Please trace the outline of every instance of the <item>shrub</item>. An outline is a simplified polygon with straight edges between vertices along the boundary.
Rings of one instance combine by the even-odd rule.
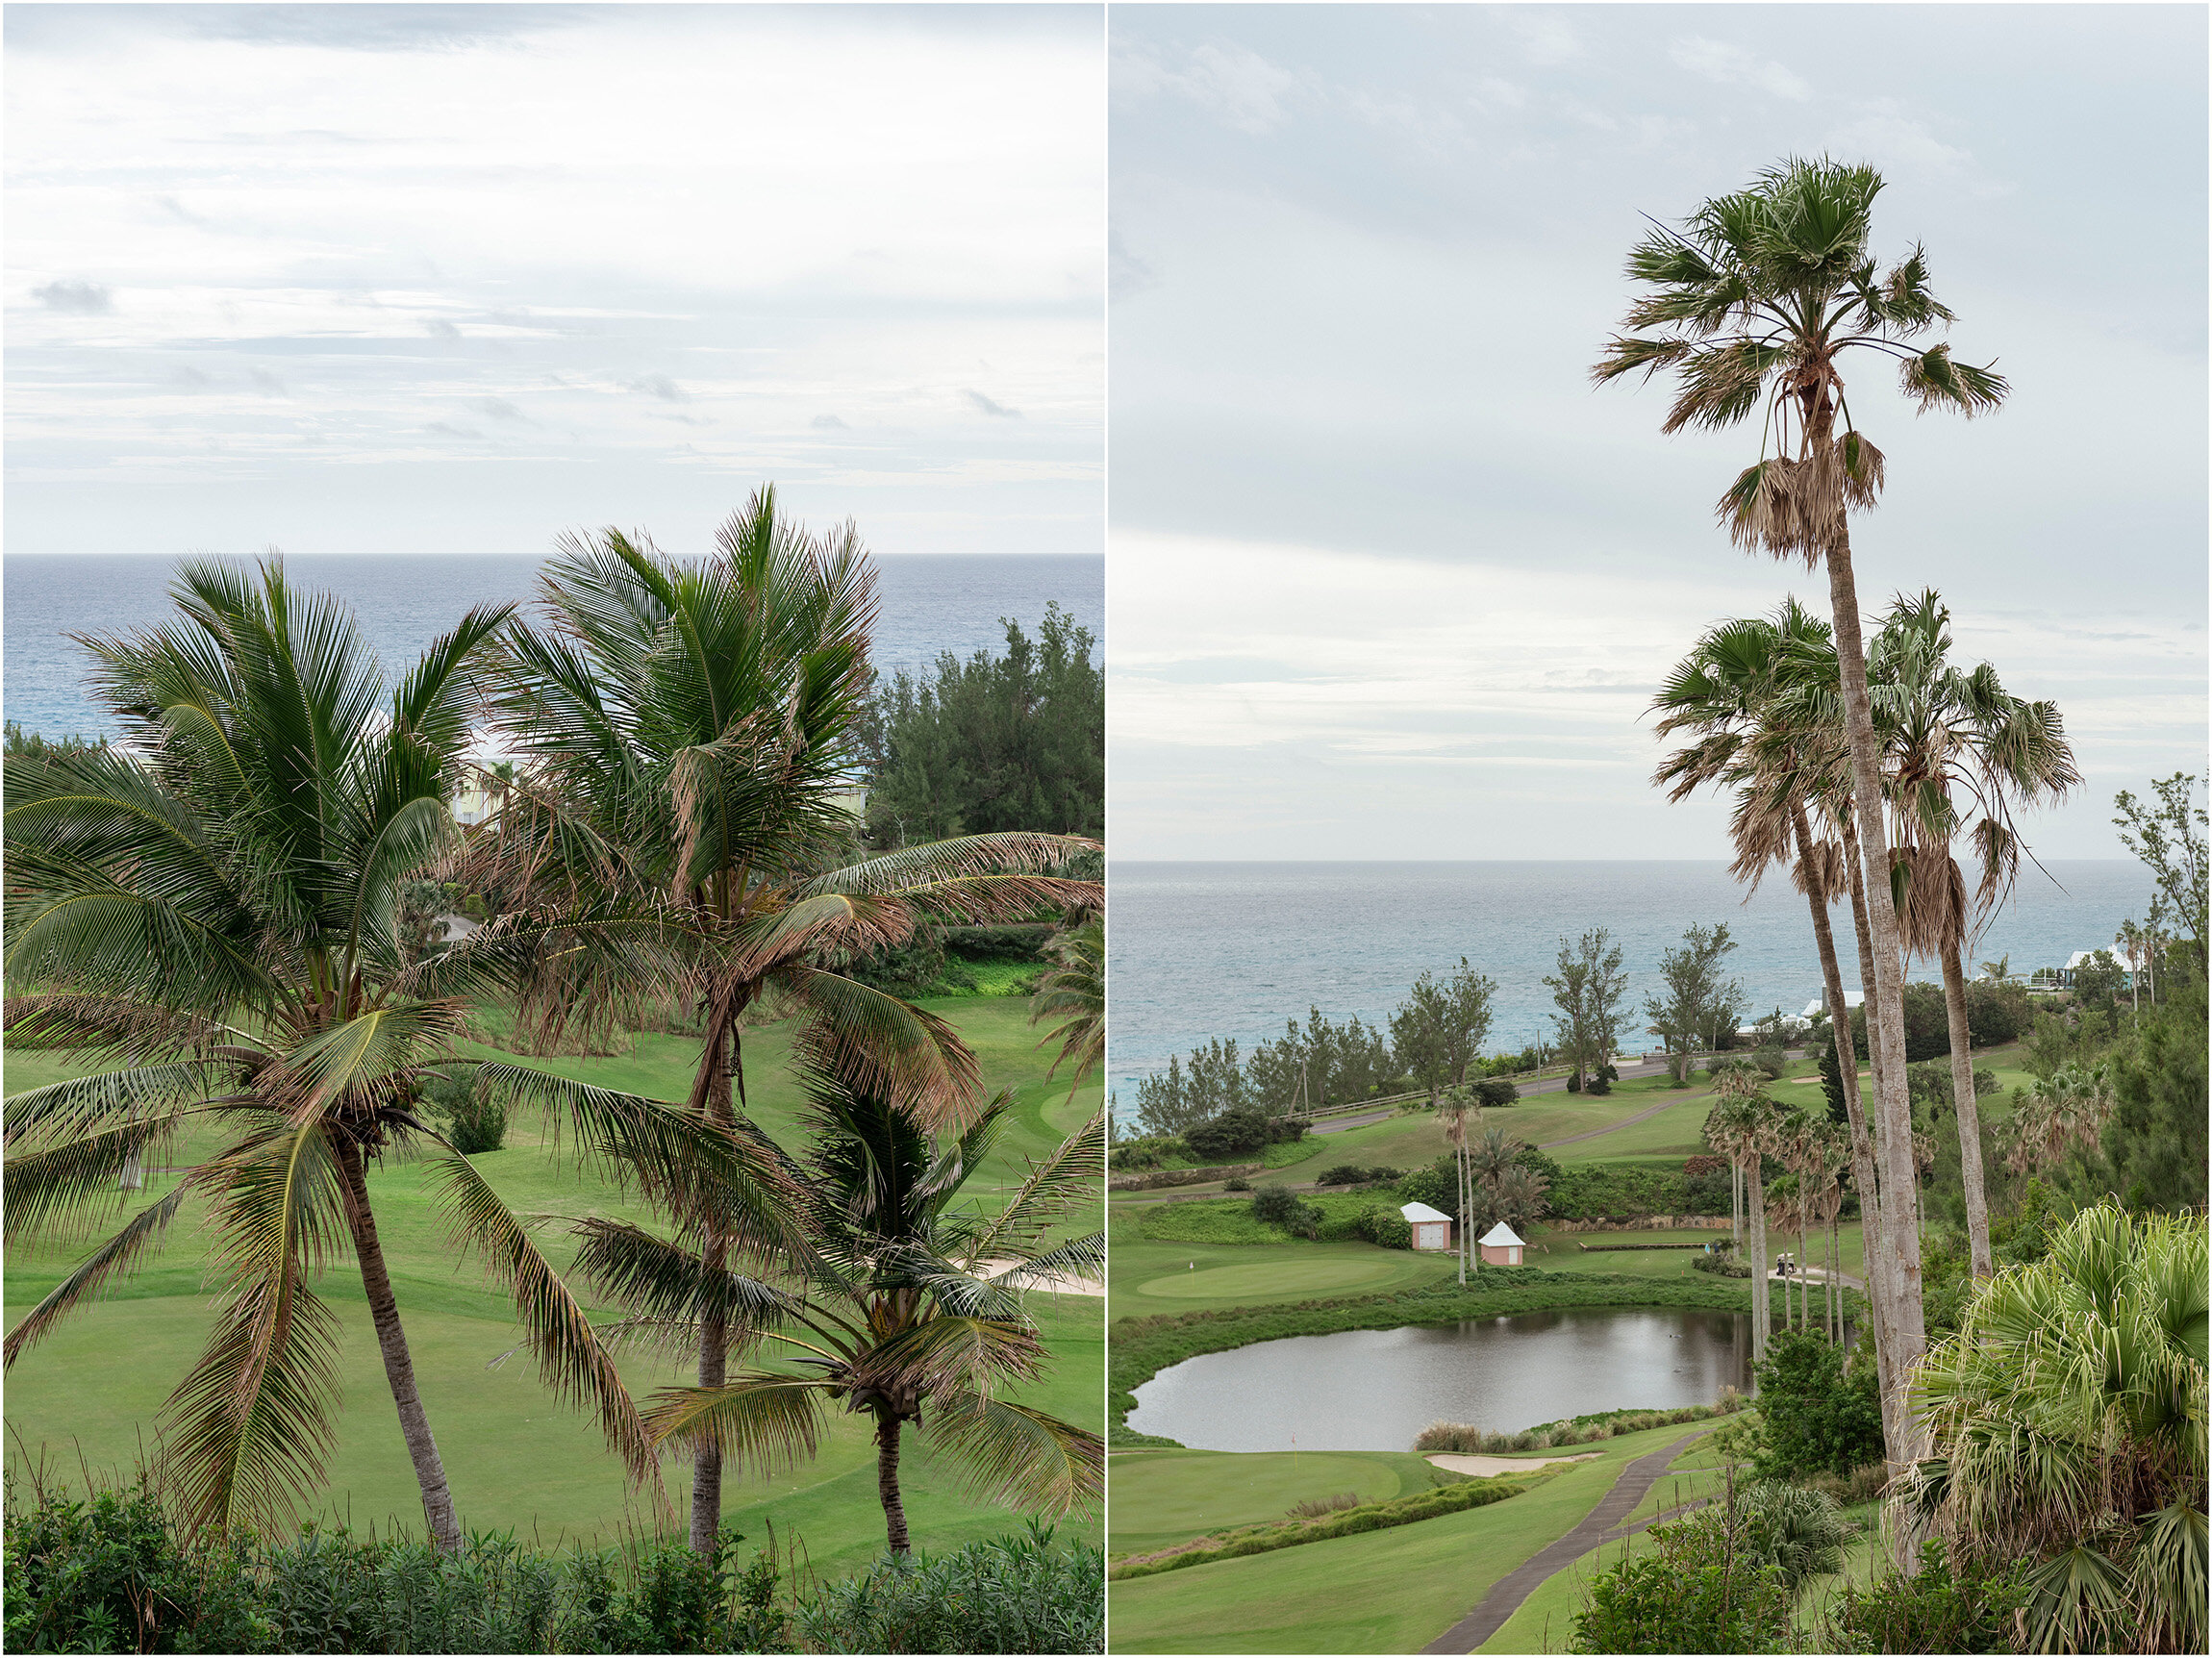
[[[1252,1182],[1241,1175],[1235,1175],[1222,1182],[1224,1192],[1243,1193],[1253,1191]]]
[[[1978,1047],[2011,1043],[2029,1029],[2033,1021],[2033,1006],[2024,985],[2014,982],[1999,983],[1982,978],[1969,982],[1965,991],[1972,1045]]]
[[[2030,1596],[2018,1566],[2008,1563],[2000,1570],[1952,1571],[1944,1541],[1938,1537],[1923,1544],[1922,1569],[1916,1574],[1886,1573],[1865,1588],[1848,1585],[1830,1610],[1829,1650],[1893,1653],[1990,1653],[2019,1650],[2018,1615]]]
[[[1367,1179],[1373,1183],[1383,1183],[1394,1182],[1401,1178],[1406,1171],[1385,1166],[1376,1166],[1367,1169]]]
[[[1792,1651],[1791,1625],[1792,1595],[1776,1567],[1730,1554],[1716,1529],[1687,1522],[1649,1530],[1655,1552],[1633,1556],[1597,1574],[1586,1587],[1584,1607],[1572,1616],[1568,1650],[1579,1653],[1769,1653]]]
[[[1358,1166],[1337,1165],[1319,1175],[1318,1185],[1324,1186],[1362,1184],[1373,1177]]]
[[[1475,1103],[1483,1109],[1494,1109],[1513,1105],[1520,1096],[1520,1091],[1513,1082],[1500,1078],[1487,1078],[1475,1083],[1471,1089]]]
[[[503,1144],[507,1117],[505,1106],[496,1100],[479,1097],[471,1081],[433,1074],[424,1079],[420,1098],[441,1125],[441,1131],[460,1153],[471,1155],[499,1150]]]
[[[1756,1467],[1761,1476],[1796,1478],[1816,1473],[1843,1475],[1884,1455],[1879,1399],[1872,1356],[1846,1363],[1845,1349],[1809,1331],[1777,1332],[1757,1369],[1761,1407],[1767,1422],[1767,1449]]]
[[[1319,1242],[1345,1242],[1369,1241],[1365,1228],[1366,1212],[1351,1214],[1338,1213],[1327,1216],[1319,1222],[1315,1235]]]
[[[1845,1547],[1854,1532],[1835,1499],[1822,1492],[1776,1480],[1762,1480],[1735,1489],[1731,1501],[1697,1512],[1683,1526],[1707,1533],[1706,1545],[1710,1552],[1726,1552],[1774,1568],[1793,1595],[1810,1577],[1841,1571]]]
[[[1310,1520],[1361,1506],[1361,1499],[1356,1492],[1345,1492],[1326,1498],[1307,1499],[1295,1503],[1286,1513],[1288,1519]]]
[[[1082,1542],[1066,1550],[1051,1546],[1052,1530],[1032,1522],[1029,1532],[972,1544],[948,1554],[880,1558],[869,1570],[798,1601],[792,1622],[803,1646],[816,1651],[861,1653],[1089,1653],[1104,1651],[1104,1555]]]
[[[1756,1048],[1751,1056],[1751,1063],[1761,1073],[1771,1080],[1780,1077],[1787,1066],[1787,1054],[1783,1048],[1774,1044],[1767,1044]]]
[[[1295,1193],[1285,1187],[1277,1186],[1260,1189],[1251,1199],[1251,1212],[1256,1218],[1265,1223],[1288,1226],[1303,1206]]]
[[[1412,1227],[1402,1215],[1386,1208],[1378,1207],[1366,1211],[1360,1218],[1360,1231],[1368,1242],[1386,1248],[1408,1249],[1412,1247]]]
[[[1457,1205],[1457,1177],[1453,1159],[1447,1154],[1431,1165],[1399,1177],[1395,1183],[1396,1193],[1403,1202],[1421,1202],[1445,1213],[1451,1212]]]
[[[1226,1161],[1259,1151],[1271,1142],[1269,1119],[1255,1108],[1234,1107],[1185,1130],[1183,1137],[1196,1156],[1209,1161]]]

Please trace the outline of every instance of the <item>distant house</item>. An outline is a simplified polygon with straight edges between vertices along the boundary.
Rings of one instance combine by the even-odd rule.
[[[1501,1221],[1479,1241],[1482,1264],[1496,1266],[1522,1266],[1524,1243],[1505,1222]]]
[[[1412,1229],[1412,1248],[1418,1251],[1444,1251],[1452,1248],[1452,1222],[1450,1218],[1424,1204],[1414,1202],[1401,1206],[1401,1214]]]
[[[1827,1013],[1826,994],[1823,989],[1805,1008],[1799,1017],[1808,1022]],[[1856,1010],[1864,1004],[1864,991],[1848,990],[1843,993],[1847,1010]]]
[[[2082,967],[2090,965],[2100,950],[2076,950],[2070,955],[2063,968],[2057,969],[2053,976],[2060,986],[2071,989],[2075,985],[2077,972]],[[2120,975],[2119,988],[2124,992],[2132,989],[2132,976],[2124,961],[2119,960]],[[2109,953],[2110,946],[2106,946],[2104,953]]]

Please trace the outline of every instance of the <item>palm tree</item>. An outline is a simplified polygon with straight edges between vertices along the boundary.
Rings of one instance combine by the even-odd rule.
[[[1948,666],[1948,612],[1931,590],[1896,602],[1874,643],[1869,666],[1887,785],[1896,803],[1897,860],[1905,879],[1900,923],[1909,952],[1938,959],[1943,974],[1973,1271],[1981,1278],[1994,1271],[1965,989],[1964,958],[1977,918],[1990,913],[2012,889],[2023,848],[2013,818],[2014,808],[2060,798],[2079,778],[2054,704],[2024,701],[2006,692],[1988,663],[1966,674]],[[1980,871],[1973,899],[1950,845],[1968,823],[1954,796],[1965,793]]]
[[[1933,1436],[1929,1453],[1909,1470],[1899,1489],[1911,1514],[1949,1536],[1956,1560],[2029,1565],[2026,1649],[2045,1652],[2194,1652],[2205,1650],[2207,1233],[2201,1214],[2135,1218],[2109,1204],[2083,1212],[2055,1238],[2045,1261],[2007,1270],[1979,1288],[1956,1333],[1933,1345],[1913,1385],[1913,1409]]]
[[[1746,1191],[1744,1207],[1751,1228],[1754,1361],[1764,1359],[1772,1333],[1766,1227],[1767,1221],[1762,1167],[1765,1157],[1776,1150],[1776,1108],[1760,1090],[1761,1078],[1755,1068],[1741,1061],[1729,1061],[1717,1068],[1714,1104],[1704,1125],[1705,1142],[1736,1165]]]
[[[1827,908],[1839,895],[1851,895],[1863,975],[1872,971],[1859,885],[1843,872],[1847,861],[1856,873],[1855,850],[1812,831],[1809,812],[1819,810],[1848,837],[1849,811],[1840,722],[1806,688],[1830,686],[1838,678],[1829,630],[1790,598],[1768,617],[1728,620],[1708,631],[1670,674],[1653,702],[1662,738],[1692,731],[1697,740],[1670,754],[1653,777],[1676,801],[1707,784],[1736,787],[1738,803],[1731,818],[1735,877],[1755,888],[1770,863],[1790,862],[1795,885],[1808,899],[1827,1006],[1832,1010],[1854,1169],[1861,1193],[1869,1263],[1879,1264],[1880,1215],[1873,1145],[1859,1093],[1856,1057],[1840,1064],[1850,1039],[1848,1010]],[[1877,1354],[1892,1352],[1878,1297],[1873,1303]],[[1885,1408],[1894,1410],[1896,1394],[1883,1358]]]
[[[2070,1148],[2095,1149],[2116,1103],[2115,1081],[2109,1062],[2090,1067],[2069,1067],[2033,1080],[2019,1093],[2019,1104],[2010,1125],[2012,1147],[2006,1165],[2017,1174],[2030,1174],[2058,1162]]]
[[[1031,1024],[1057,1017],[1061,1021],[1043,1041],[1061,1040],[1061,1050],[1048,1076],[1065,1064],[1071,1064],[1069,1099],[1103,1057],[1106,1029],[1106,967],[1102,919],[1095,917],[1053,942],[1054,967],[1043,976],[1031,1000]]]
[[[1472,1252],[1470,1238],[1470,1175],[1469,1164],[1469,1118],[1470,1112],[1478,1125],[1481,1116],[1470,1090],[1456,1086],[1444,1090],[1437,1103],[1439,1129],[1452,1151],[1456,1175],[1457,1207],[1455,1218],[1458,1246],[1458,1282],[1464,1287]]]
[[[1718,510],[1739,545],[1827,568],[1855,813],[1865,869],[1874,983],[1867,1019],[1888,1056],[1903,1054],[1901,940],[1891,893],[1881,782],[1850,546],[1848,512],[1874,506],[1884,479],[1884,457],[1853,427],[1838,365],[1845,355],[1873,353],[1898,362],[1902,390],[1923,409],[1947,408],[1971,416],[1998,407],[2009,388],[1993,370],[1954,362],[1948,344],[1924,342],[1953,318],[1930,289],[1927,261],[1919,246],[1882,273],[1869,250],[1873,206],[1883,183],[1873,168],[1795,158],[1766,171],[1747,188],[1703,202],[1677,231],[1657,225],[1631,252],[1626,273],[1652,290],[1628,311],[1628,335],[1616,336],[1593,372],[1599,384],[1636,371],[1674,373],[1678,389],[1664,429],[1726,428],[1759,416],[1762,454],[1723,493]],[[1901,1062],[1877,1073],[1883,1152],[1889,1158],[1880,1249],[1888,1269],[1869,1273],[1876,1295],[1887,1299],[1895,1374],[1906,1374],[1924,1347],[1916,1203],[1905,1149],[1911,1116]],[[1907,1446],[1891,1444],[1892,1461],[1904,1461]]]
[[[1985,961],[1979,964],[1979,970],[1984,978],[1995,983],[2001,984],[2009,982],[2011,976],[2009,970],[2009,953],[1993,960]],[[2123,923],[2129,926],[2133,923]]]
[[[1023,1287],[1103,1271],[1103,1232],[1046,1246],[1047,1235],[1070,1208],[1094,1199],[1103,1153],[1102,1113],[1038,1163],[999,1213],[954,1205],[1009,1118],[1010,1098],[998,1095],[957,1139],[935,1144],[924,1113],[843,1083],[816,1079],[807,1114],[810,1146],[792,1175],[809,1255],[761,1277],[711,1266],[697,1248],[620,1220],[579,1221],[578,1269],[633,1314],[632,1333],[691,1344],[708,1324],[739,1350],[774,1345],[787,1363],[760,1362],[731,1377],[657,1393],[645,1416],[651,1439],[769,1475],[815,1456],[834,1406],[872,1417],[889,1548],[899,1555],[911,1547],[899,1479],[903,1430],[911,1423],[939,1453],[966,1466],[977,1490],[1022,1507],[1058,1513],[1096,1500],[1102,1485],[1103,1444],[1095,1435],[996,1394],[1042,1372],[1048,1354],[1023,1305]]]
[[[315,1489],[332,1444],[340,1322],[314,1287],[332,1254],[353,1250],[433,1541],[456,1549],[461,1532],[381,1246],[367,1161],[420,1156],[458,1237],[512,1296],[548,1385],[595,1411],[610,1444],[641,1480],[654,1466],[641,1423],[581,1309],[490,1186],[415,1111],[426,1078],[457,1073],[566,1118],[594,1154],[650,1159],[666,1191],[710,1177],[735,1209],[771,1227],[781,1177],[772,1160],[670,1108],[503,1063],[458,1062],[450,1050],[470,991],[495,978],[518,939],[414,962],[395,924],[401,889],[458,838],[450,809],[479,652],[507,612],[474,610],[432,646],[390,697],[349,612],[330,597],[298,594],[274,560],[255,574],[210,562],[184,565],[172,590],[180,617],[128,638],[79,638],[95,658],[93,691],[127,732],[128,744],[7,761],[7,970],[10,1039],[117,1063],[120,1068],[30,1091],[8,1101],[5,1227],[10,1244],[79,1237],[103,1205],[128,1206],[116,1173],[209,1129],[218,1137],[166,1194],[138,1210],[13,1328],[4,1349],[10,1366],[69,1314],[144,1264],[188,1204],[205,1216],[224,1297],[205,1351],[164,1404],[166,1455],[194,1525],[275,1528]]]
[[[975,1059],[944,1021],[847,971],[856,959],[909,940],[923,922],[1010,922],[1045,911],[1078,915],[1101,908],[1100,886],[1050,872],[1097,843],[1072,837],[1001,832],[857,856],[848,796],[862,764],[856,741],[869,681],[867,652],[875,603],[874,572],[852,526],[816,537],[779,516],[772,489],[761,490],[718,531],[716,557],[685,565],[616,530],[566,539],[540,583],[543,630],[515,627],[503,636],[497,702],[506,746],[524,766],[494,833],[477,840],[485,883],[517,894],[516,905],[595,917],[600,930],[676,929],[689,943],[681,970],[655,980],[590,970],[591,957],[549,952],[542,988],[550,1017],[616,1017],[647,996],[687,995],[698,1009],[704,1034],[688,1107],[723,1129],[739,1126],[744,1100],[742,1028],[765,1003],[801,1015],[800,1053],[859,1086],[905,1102],[930,1130],[958,1125],[977,1101]],[[719,1452],[705,1441],[694,1462],[690,1530],[702,1556],[716,1550],[721,1505]],[[727,1371],[726,1333],[712,1314],[701,1321],[698,1383],[715,1387]],[[720,1272],[732,1242],[711,1212],[680,1218],[696,1227],[706,1271]]]
[[[2143,928],[2130,917],[2122,922],[2113,942],[2129,965],[2132,1013],[2139,1018],[2140,1015],[2143,965],[2146,955],[2147,936]]]

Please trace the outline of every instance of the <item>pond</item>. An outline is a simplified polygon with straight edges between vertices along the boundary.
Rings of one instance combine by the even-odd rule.
[[[1749,1318],[1692,1309],[1575,1309],[1498,1317],[1447,1324],[1279,1339],[1197,1357],[1170,1367],[1138,1388],[1128,1426],[1197,1448],[1237,1451],[1314,1449],[1408,1451],[1421,1429],[1439,1419],[1507,1432],[1573,1416],[1625,1408],[1669,1408],[1712,1402],[1724,1385],[1749,1391]]]

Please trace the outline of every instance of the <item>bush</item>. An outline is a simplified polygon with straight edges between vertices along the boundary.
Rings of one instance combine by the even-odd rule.
[[[1447,1154],[1429,1166],[1399,1177],[1395,1183],[1396,1193],[1404,1203],[1420,1202],[1445,1213],[1451,1213],[1457,1205],[1457,1175],[1453,1158]]]
[[[1776,1567],[1734,1556],[1719,1539],[1718,1529],[1686,1523],[1650,1529],[1656,1552],[1633,1556],[1597,1574],[1585,1589],[1585,1606],[1572,1616],[1568,1650],[1579,1653],[1776,1653],[1796,1650],[1791,1638],[1792,1595]]]
[[[1337,1165],[1320,1174],[1317,1184],[1323,1186],[1364,1184],[1372,1177],[1360,1167],[1348,1165]]]
[[[1183,1136],[1196,1157],[1219,1163],[1257,1152],[1270,1143],[1269,1124],[1264,1114],[1248,1107],[1232,1108],[1186,1129]]]
[[[1780,1077],[1787,1067],[1787,1053],[1780,1045],[1767,1044],[1756,1048],[1751,1056],[1751,1063],[1761,1073],[1771,1080]]]
[[[2017,1614],[2030,1597],[2017,1565],[1996,1571],[1952,1572],[1943,1540],[1935,1537],[1923,1544],[1922,1570],[1914,1574],[1886,1573],[1865,1588],[1848,1585],[1831,1610],[1828,1650],[1860,1652],[1979,1654],[2018,1650]]]
[[[1594,1095],[1609,1095],[1612,1085],[1619,1080],[1619,1073],[1616,1068],[1608,1064],[1596,1068],[1589,1078],[1585,1092]]]
[[[1817,1473],[1844,1476],[1867,1463],[1881,1460],[1884,1451],[1879,1400],[1872,1354],[1846,1362],[1845,1349],[1810,1331],[1777,1332],[1757,1369],[1761,1408],[1767,1423],[1767,1448],[1756,1468],[1766,1477],[1797,1478]]]
[[[883,1557],[865,1574],[828,1587],[797,1603],[792,1621],[802,1644],[811,1650],[854,1653],[1092,1653],[1104,1651],[1104,1556],[1100,1550],[1079,1542],[1067,1550],[1051,1547],[1052,1530],[1032,1522],[1029,1533],[975,1543],[944,1556]]]
[[[1241,1174],[1227,1178],[1222,1184],[1224,1192],[1241,1193],[1253,1191],[1252,1183]]]
[[[1412,1249],[1412,1227],[1402,1215],[1387,1208],[1378,1207],[1368,1211],[1360,1218],[1361,1235],[1369,1242],[1385,1248]]]
[[[1967,983],[1966,999],[1972,1044],[1976,1047],[1999,1045],[2016,1040],[2033,1025],[2033,1005],[2023,984],[1978,979]]]
[[[1385,1183],[1398,1181],[1404,1174],[1404,1170],[1385,1166],[1375,1166],[1367,1169],[1367,1179],[1372,1183]]]
[[[424,1079],[419,1096],[440,1126],[441,1131],[459,1152],[470,1156],[502,1149],[507,1119],[506,1108],[496,1100],[479,1097],[472,1080],[433,1074]]]
[[[1251,1199],[1251,1212],[1256,1218],[1265,1223],[1288,1226],[1303,1206],[1295,1193],[1285,1186],[1262,1188]]]
[[[1148,1137],[1123,1142],[1114,1145],[1109,1155],[1109,1167],[1116,1171],[1133,1171],[1158,1168],[1170,1161],[1190,1160],[1193,1156],[1189,1143],[1178,1137]]]
[[[1487,1078],[1475,1083],[1471,1090],[1476,1105],[1485,1109],[1494,1109],[1513,1105],[1521,1095],[1516,1083],[1500,1078]]]

